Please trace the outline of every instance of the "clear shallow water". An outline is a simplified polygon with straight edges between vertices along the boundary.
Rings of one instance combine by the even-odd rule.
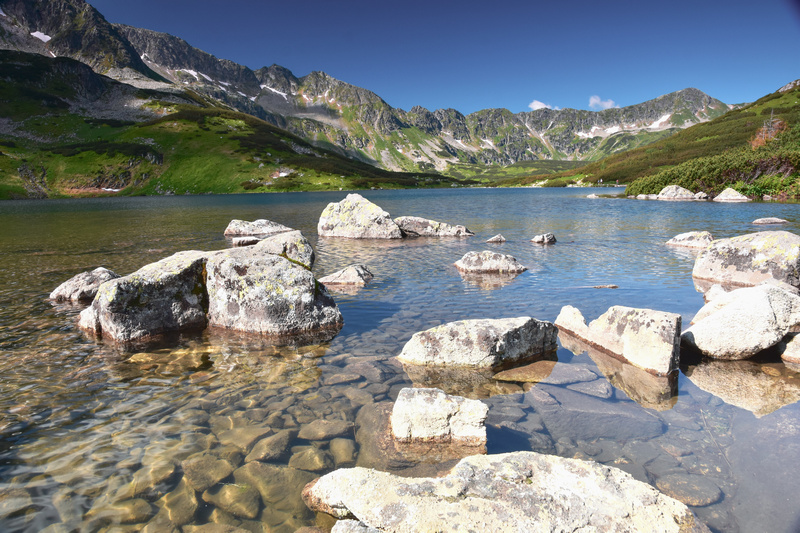
[[[800,526],[795,496],[800,484],[793,472],[800,456],[800,376],[775,361],[685,367],[671,399],[666,386],[576,347],[558,349],[558,361],[546,382],[534,386],[494,381],[491,376],[409,373],[393,359],[413,333],[452,320],[524,316],[553,321],[564,304],[576,305],[590,321],[614,304],[681,313],[686,324],[703,303],[691,280],[693,254],[662,245],[677,233],[703,229],[723,238],[762,229],[750,223],[757,218],[775,215],[793,222],[783,229],[799,231],[795,204],[721,205],[584,198],[592,189],[477,189],[443,191],[369,191],[362,194],[395,216],[414,215],[468,226],[477,236],[467,239],[425,239],[385,242],[317,238],[315,223],[328,202],[341,200],[346,193],[137,198],[0,203],[0,529],[9,531],[70,530],[93,531],[155,527],[167,516],[179,524],[232,523],[253,531],[292,531],[317,520],[298,499],[303,484],[339,464],[384,467],[406,474],[429,473],[434,468],[411,459],[388,460],[374,451],[369,435],[376,432],[374,404],[393,400],[402,386],[428,384],[483,399],[490,407],[488,452],[530,450],[591,459],[623,468],[641,480],[682,496],[711,528],[718,531],[796,531]],[[212,332],[182,338],[163,348],[134,353],[86,338],[73,325],[80,307],[53,305],[45,299],[53,288],[76,273],[103,265],[123,275],[180,250],[225,248],[222,232],[232,218],[267,218],[303,231],[315,247],[317,278],[355,262],[367,264],[376,280],[355,294],[333,293],[347,323],[338,336],[324,345],[275,348],[253,337]],[[299,431],[318,419],[354,421],[355,427],[342,435],[292,439],[285,453],[272,460],[258,487],[240,468],[259,441],[285,429]],[[495,249],[515,256],[531,270],[502,282],[462,278],[451,264],[469,250]],[[203,490],[187,488],[185,461],[199,456],[224,461],[236,471]],[[534,235],[550,231],[559,239],[555,246],[541,247],[528,242]],[[499,232],[509,240],[500,246],[483,242]],[[597,290],[592,286],[618,284],[619,290]]]

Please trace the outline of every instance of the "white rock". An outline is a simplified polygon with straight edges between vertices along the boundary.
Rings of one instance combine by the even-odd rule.
[[[479,400],[472,400],[457,396],[451,396],[438,389],[432,388],[403,388],[399,393],[392,410],[391,425],[394,438],[401,442],[449,442],[473,445],[486,445],[486,430],[485,423],[488,413],[488,407]]]
[[[531,242],[539,244],[547,245],[556,243],[556,239],[553,233],[546,233],[545,234],[535,235],[531,240]]]
[[[786,224],[789,222],[784,219],[773,217],[767,217],[765,218],[760,218],[753,221],[752,223],[756,225],[763,225],[782,224]]]
[[[695,200],[694,193],[684,188],[677,185],[670,185],[663,188],[657,196],[657,200],[680,201]]]
[[[492,237],[485,242],[489,243],[501,243],[506,242],[506,241],[505,237],[501,234],[499,234]]]
[[[251,222],[237,219],[233,219],[227,227],[224,233],[225,236],[253,236],[257,235],[262,236],[283,232],[292,231],[292,229],[281,224],[261,218]]]
[[[399,239],[403,237],[403,233],[399,227],[391,218],[388,212],[356,193],[351,193],[343,200],[337,203],[329,203],[322,213],[318,223],[318,235],[324,237],[366,238],[387,239]]]
[[[703,249],[713,242],[713,237],[711,233],[707,231],[694,231],[677,235],[665,243],[665,245],[692,248]]]
[[[372,280],[374,276],[365,266],[356,264],[319,279],[320,282],[326,285],[364,285]]]
[[[459,237],[472,236],[475,234],[462,225],[451,225],[449,224],[414,216],[404,216],[393,219],[394,221],[407,236],[454,237]]]
[[[738,192],[734,189],[729,187],[722,191],[720,194],[713,198],[713,201],[718,202],[750,202],[751,200],[746,196]]]
[[[470,251],[454,264],[460,272],[477,273],[518,273],[523,272],[528,269],[521,264],[512,256],[490,251],[481,251],[483,252]]]

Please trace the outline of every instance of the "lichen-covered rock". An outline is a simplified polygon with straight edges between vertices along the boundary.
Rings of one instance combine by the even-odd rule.
[[[303,235],[300,231],[294,230],[267,237],[256,244],[254,249],[259,252],[282,256],[290,260],[301,264],[309,269],[313,267],[315,260],[315,253],[310,243]]]
[[[546,234],[535,235],[531,240],[533,243],[545,245],[554,244],[557,242],[554,234],[550,233],[544,233]]]
[[[631,532],[651,531],[670,532],[708,532],[707,527],[699,521],[686,506],[620,470],[596,463],[530,452],[472,456],[461,460],[445,478],[410,478],[364,468],[342,469],[330,473],[305,487],[302,498],[312,510],[328,513],[338,518],[354,517],[366,526],[382,531],[408,532],[431,531],[486,531],[503,532],[600,531]]]
[[[100,285],[109,280],[121,277],[109,269],[103,267],[99,267],[93,270],[81,273],[71,278],[60,285],[50,294],[49,298],[58,302],[63,302],[67,301],[74,302],[89,301],[93,300]]]
[[[188,251],[178,253],[155,263],[150,264],[129,275],[107,281],[101,285],[91,305],[80,314],[79,325],[82,329],[101,337],[123,342],[138,340],[178,331],[203,328],[206,324],[205,308],[207,304],[207,297],[204,286],[204,270],[208,252]]]
[[[451,225],[449,224],[414,216],[404,216],[393,219],[394,221],[407,236],[451,237],[459,237],[472,236],[475,234],[462,225]]]
[[[759,225],[787,224],[788,222],[787,220],[775,217],[767,217],[765,218],[760,218],[753,221],[752,224]]]
[[[746,196],[740,193],[734,189],[729,187],[722,191],[720,194],[713,198],[713,202],[750,202],[751,200]]]
[[[486,446],[486,430],[485,423],[488,413],[488,406],[479,400],[472,400],[457,396],[451,396],[438,389],[432,388],[403,388],[399,393],[393,407],[391,418],[391,425],[394,438],[401,442],[456,442],[465,444]]]
[[[422,332],[415,333],[406,344],[398,358],[401,362],[414,365],[465,366],[480,368],[496,367],[504,363],[521,360],[556,349],[557,329],[552,323],[538,320],[530,317],[466,320],[444,324]]]
[[[753,286],[770,279],[781,281],[800,288],[800,236],[786,231],[766,231],[724,239],[717,239],[697,257],[692,274],[697,279],[742,286]]]
[[[665,243],[667,245],[672,246],[703,249],[712,243],[714,239],[711,233],[707,231],[695,231],[693,232],[688,232],[677,235]]]
[[[264,236],[283,232],[292,231],[292,229],[281,224],[264,219],[258,219],[252,222],[235,219],[233,219],[227,227],[224,233],[225,236]]]
[[[322,334],[338,332],[343,323],[342,315],[323,285],[317,282],[310,270],[282,256],[259,253],[259,246],[242,248],[212,256],[207,263],[208,325],[274,336],[285,336],[318,333]]]
[[[584,318],[578,309],[571,306],[564,306],[555,322],[560,332],[567,332],[610,354],[620,357],[635,366],[659,375],[667,375],[678,369],[680,349],[681,315],[646,309],[641,309],[619,306],[614,306],[587,326]]]
[[[657,196],[657,200],[680,201],[695,200],[694,193],[678,185],[669,185],[662,189]]]
[[[521,264],[512,256],[489,251],[475,252],[477,251],[470,251],[454,264],[460,272],[475,273],[520,273],[528,269]]]
[[[717,359],[735,360],[748,358],[779,343],[794,325],[800,324],[800,297],[779,287],[765,284],[754,287],[743,288],[719,295],[703,307],[694,318],[693,325],[683,332],[681,341],[709,357]]]
[[[320,282],[326,285],[352,285],[361,286],[370,282],[374,276],[364,265],[355,264],[329,275],[319,279]]]
[[[322,213],[318,223],[318,234],[322,237],[367,238],[382,239],[398,239],[403,238],[403,233],[400,228],[391,218],[388,212],[356,193],[351,193],[343,200],[337,203],[329,203]]]

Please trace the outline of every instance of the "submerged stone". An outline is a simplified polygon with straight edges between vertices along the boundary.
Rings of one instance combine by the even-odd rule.
[[[484,447],[486,443],[486,434],[485,421],[488,414],[488,407],[478,400],[470,400],[462,397],[449,395],[438,389],[404,388],[399,393],[392,410],[391,425],[394,437],[401,442],[457,442]]]
[[[528,268],[522,265],[512,256],[489,251],[475,252],[477,251],[470,251],[454,264],[460,272],[473,273],[520,273],[526,271]]]
[[[367,267],[359,264],[355,264],[329,275],[319,279],[319,282],[328,285],[346,285],[363,286],[370,282],[374,277]]]
[[[281,224],[265,219],[258,219],[253,222],[236,219],[232,219],[224,232],[224,236],[262,236],[291,231],[292,229]]]
[[[394,221],[407,236],[426,237],[459,237],[472,236],[475,234],[462,225],[451,225],[449,224],[414,216],[404,216],[393,219]]]
[[[84,302],[93,300],[100,285],[110,280],[121,277],[109,269],[102,267],[96,269],[78,274],[63,283],[50,293],[49,298],[57,302]]]
[[[554,234],[550,233],[544,233],[546,234],[535,235],[531,240],[533,243],[545,245],[554,244],[557,242]]]
[[[671,246],[684,247],[688,248],[703,249],[712,243],[714,239],[711,233],[707,231],[694,231],[677,235],[665,243],[666,245]]]

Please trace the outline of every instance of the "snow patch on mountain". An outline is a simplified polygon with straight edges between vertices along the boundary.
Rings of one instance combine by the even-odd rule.
[[[668,113],[659,118],[659,119],[655,121],[646,128],[651,129],[658,129],[663,127],[667,124],[670,119],[672,115]]]
[[[39,31],[36,31],[29,34],[45,43],[49,42],[51,39],[51,37]]]

